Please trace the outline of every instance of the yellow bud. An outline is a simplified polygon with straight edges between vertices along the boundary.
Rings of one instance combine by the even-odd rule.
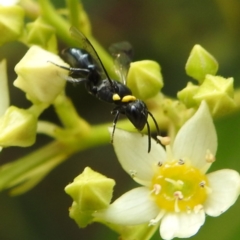
[[[16,65],[15,70],[18,75],[17,79],[14,81],[14,85],[22,90],[26,93],[28,99],[34,103],[44,103],[51,104],[55,99],[63,90],[65,86],[66,81],[64,78],[68,73],[67,71],[58,67],[51,63],[52,62],[64,66],[68,66],[60,57],[37,46],[32,46],[18,64]]]
[[[187,74],[195,79],[201,84],[205,78],[206,74],[210,74],[215,75],[218,69],[218,64],[214,57],[203,48],[199,45],[195,45],[192,50],[188,59],[185,67]]]
[[[4,43],[16,40],[20,35],[22,32],[23,27],[24,23],[24,12],[22,8],[18,6],[0,6],[0,28],[1,32],[0,39],[0,45],[4,44]]]
[[[132,62],[127,76],[127,84],[130,89],[135,97],[141,99],[141,100],[145,100],[154,96],[159,93],[163,86],[163,81],[161,73],[161,69],[158,63],[154,61],[147,60],[143,60],[143,61]]]
[[[0,146],[6,147],[11,146],[19,146],[24,147],[32,145],[35,142],[37,125],[37,119],[33,114],[26,110],[17,108],[18,107],[12,106],[7,109],[7,110],[4,115],[0,118]]]

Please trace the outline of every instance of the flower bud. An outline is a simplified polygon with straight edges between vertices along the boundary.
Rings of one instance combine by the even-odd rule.
[[[63,90],[65,86],[66,81],[63,77],[67,75],[67,71],[53,64],[54,63],[64,66],[69,66],[62,61],[60,57],[50,52],[46,51],[41,48],[36,46],[32,46],[18,64],[16,65],[15,70],[18,75],[17,79],[14,81],[14,85],[19,88],[25,92],[28,99],[34,103],[44,103],[51,104],[55,99]]]
[[[179,100],[185,104],[188,108],[192,107],[196,107],[194,106],[198,105],[195,100],[194,97],[198,91],[199,87],[199,86],[192,84],[194,83],[188,82],[187,86],[182,90],[177,93],[177,96]]]
[[[0,26],[1,32],[0,41],[0,45],[3,45],[4,43],[16,40],[20,35],[22,32],[24,21],[24,12],[22,8],[18,6],[0,6]]]
[[[113,188],[115,184],[115,181],[109,178],[108,178],[101,174],[94,171],[90,168],[86,167],[83,172],[83,173],[76,177],[73,182],[66,186],[65,190],[67,194],[69,194],[78,205],[78,208],[82,211],[92,211],[105,208],[109,205],[112,197]]]
[[[225,115],[233,110],[236,106],[236,104],[234,100],[234,91],[233,82],[234,82],[233,78],[225,78],[218,76],[213,76],[208,74],[205,79],[201,86],[200,86],[198,91],[194,97],[194,100],[200,105],[201,101],[204,100],[206,101],[214,116],[221,116]]]
[[[188,75],[195,79],[201,84],[205,78],[206,74],[210,74],[215,75],[218,69],[218,64],[214,57],[203,48],[199,45],[195,45],[192,50],[186,64],[185,68]]]
[[[0,119],[0,146],[6,147],[11,146],[17,146],[26,147],[31,145],[35,142],[37,125],[37,118],[31,113],[28,110],[20,109],[14,106],[10,106],[5,113]]]
[[[101,174],[94,171],[90,168],[86,167],[83,172],[83,173],[76,177],[73,182],[65,187],[65,192],[71,196],[74,201],[70,209],[70,217],[75,220],[80,227],[84,227],[91,222],[93,218],[92,214],[97,210],[103,209],[109,206],[112,197],[113,189],[115,182],[113,179],[108,178]]]
[[[26,26],[27,30],[26,35],[27,43],[31,45],[37,45],[47,50],[57,53],[57,43],[56,39],[55,32],[54,28],[47,24],[43,22],[41,18],[38,18],[37,20],[31,23],[28,23]]]
[[[143,60],[143,61],[132,62],[127,76],[127,86],[131,89],[134,96],[142,100],[146,100],[147,99],[155,96],[162,89],[163,85],[163,79],[161,73],[161,69],[158,63],[154,61],[147,60]]]

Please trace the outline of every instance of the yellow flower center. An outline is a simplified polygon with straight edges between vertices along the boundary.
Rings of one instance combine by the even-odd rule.
[[[207,185],[208,185],[208,181],[205,175],[203,174],[197,169],[192,166],[185,163],[181,160],[176,160],[169,162],[169,161],[163,164],[159,164],[158,168],[152,180],[152,187],[151,185],[152,192],[152,196],[154,200],[161,210],[162,209],[168,211],[180,212],[181,211],[198,211],[206,199],[210,189]]]

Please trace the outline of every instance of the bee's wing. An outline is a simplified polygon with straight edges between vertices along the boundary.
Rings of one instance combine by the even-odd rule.
[[[132,61],[133,55],[133,50],[131,45],[129,42],[123,41],[125,42],[121,42],[113,44],[110,46],[109,50],[113,57],[114,61],[115,70],[117,74],[121,80],[122,83],[126,85],[126,79],[129,68]]]
[[[70,33],[72,37],[76,39],[79,43],[81,48],[85,50],[90,54],[98,68],[101,75],[103,79],[109,79],[109,81],[111,81],[105,68],[97,52],[91,43],[86,36],[75,27],[71,25],[70,29]]]

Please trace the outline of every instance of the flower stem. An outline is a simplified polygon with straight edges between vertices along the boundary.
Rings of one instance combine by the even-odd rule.
[[[65,42],[68,46],[78,46],[79,44],[76,40],[71,37],[69,33],[70,24],[65,21],[54,8],[49,1],[45,0],[39,0],[39,3],[41,8],[42,14],[42,18],[49,24],[55,28],[57,34],[61,40]],[[87,37],[94,47],[101,58],[102,61],[109,74],[111,77],[116,78],[116,74],[112,67],[113,63],[113,62],[110,56],[98,42],[90,35],[87,36]]]

